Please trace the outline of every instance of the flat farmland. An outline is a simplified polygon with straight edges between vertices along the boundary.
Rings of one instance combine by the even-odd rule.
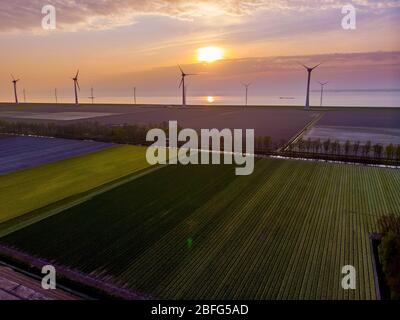
[[[365,144],[369,141],[373,144],[380,144],[384,146],[391,144],[400,144],[400,109],[389,109],[377,110],[373,108],[358,110],[351,108],[347,110],[339,109],[335,110],[332,108],[325,112],[319,121],[315,125],[304,132],[302,136],[304,140],[308,139],[325,141],[329,139],[332,141],[339,141],[342,145],[348,141],[353,143],[358,142]]]
[[[102,150],[113,146],[113,144],[87,141],[60,139],[47,138],[10,136],[0,139],[0,175],[49,163],[85,154]]]
[[[320,112],[306,112],[300,107],[251,107],[207,106],[189,106],[185,108],[174,106],[160,106],[98,105],[82,105],[78,106],[50,104],[46,105],[21,105],[17,107],[12,105],[0,105],[0,119],[12,121],[18,121],[46,123],[53,122],[65,124],[69,123],[93,121],[103,124],[111,125],[132,124],[148,125],[161,123],[165,121],[176,120],[182,128],[209,129],[216,128],[221,130],[225,128],[234,129],[254,129],[257,136],[271,136],[274,142],[287,141],[314,119]],[[77,118],[73,120],[65,115],[84,114],[85,118]]]
[[[400,174],[399,170],[322,163],[269,159],[258,160],[253,176],[235,177],[233,166],[168,166],[96,196],[85,202],[2,238],[1,243],[79,271],[158,298],[179,299],[375,299],[375,287],[368,233],[377,230],[376,224],[379,217],[386,214],[400,215]],[[348,264],[355,265],[357,272],[357,290],[341,290],[342,267]]]
[[[5,175],[0,176],[0,229],[3,222],[20,216],[32,211],[46,206],[69,197],[82,193],[112,181],[145,169],[149,166],[145,158],[145,148],[129,146],[113,147],[108,149],[69,159],[54,162],[29,169],[20,171]]]
[[[347,110],[342,109],[334,110],[331,109],[325,113],[321,120],[317,124],[321,126],[340,126],[353,127],[376,128],[387,128],[400,129],[400,109],[387,109],[379,110],[379,108],[373,108],[358,110],[352,108]]]
[[[319,125],[310,129],[303,137],[304,140],[308,139],[315,140],[319,139],[323,141],[330,139],[333,141],[338,141],[342,144],[346,144],[346,141],[355,142],[357,141],[364,144],[369,141],[383,145],[396,144],[400,144],[400,129],[385,128],[357,127],[347,127],[339,126],[335,127],[331,126],[319,126]]]

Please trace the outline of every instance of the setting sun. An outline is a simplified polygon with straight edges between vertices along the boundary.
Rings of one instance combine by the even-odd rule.
[[[207,98],[207,102],[210,103],[214,103],[215,102],[215,98],[212,96],[208,96]]]
[[[216,47],[204,47],[206,48],[202,48],[198,49],[198,61],[201,62],[205,62],[210,63],[223,59],[223,55],[224,55],[223,49]]]

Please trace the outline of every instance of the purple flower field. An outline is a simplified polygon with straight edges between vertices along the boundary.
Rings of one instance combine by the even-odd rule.
[[[341,110],[339,111],[330,111],[326,113],[323,117],[318,123],[318,125],[331,126],[340,126],[359,127],[382,128],[391,128],[400,129],[400,110],[359,110],[361,111],[353,110],[347,110],[343,111]]]
[[[0,175],[1,175],[41,165],[56,161],[74,157],[85,154],[98,151],[113,146],[113,144],[87,141],[47,138],[33,137],[7,137],[0,139]]]

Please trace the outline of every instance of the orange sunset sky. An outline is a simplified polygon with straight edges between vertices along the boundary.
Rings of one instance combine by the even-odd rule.
[[[193,77],[189,82],[192,93],[198,95],[217,94],[234,94],[240,82],[254,82],[254,91],[260,94],[294,94],[304,89],[304,71],[299,66],[299,62],[308,64],[323,63],[317,77],[322,80],[329,79],[335,89],[400,89],[400,43],[399,35],[400,1],[383,1],[363,0],[345,1],[323,0],[298,1],[290,0],[225,0],[221,1],[195,0],[106,0],[102,1],[90,0],[16,0],[0,2],[0,101],[12,100],[11,73],[20,79],[19,90],[25,88],[28,95],[34,100],[48,100],[56,86],[62,98],[69,99],[72,95],[70,79],[79,67],[81,73],[80,82],[83,95],[88,95],[91,86],[95,87],[99,96],[128,96],[132,86],[137,86],[143,95],[151,96],[178,95],[179,73],[176,64],[181,64],[187,72],[199,73],[200,77]],[[341,25],[343,4],[353,3],[357,13],[357,30],[344,30]],[[43,30],[41,26],[43,15],[40,10],[49,3],[56,8],[56,30]],[[211,62],[199,61],[198,49],[211,46],[219,48],[221,55],[213,57],[218,61]]]

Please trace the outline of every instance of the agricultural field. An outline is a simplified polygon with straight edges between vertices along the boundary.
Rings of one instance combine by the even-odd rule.
[[[60,105],[44,104],[42,105],[23,105],[16,107],[12,105],[0,105],[0,119],[11,121],[20,121],[40,123],[56,123],[60,124],[93,121],[101,124],[112,125],[132,124],[143,125],[157,124],[167,121],[178,121],[179,126],[183,128],[202,129],[222,129],[226,128],[233,129],[254,129],[257,136],[270,136],[274,142],[278,143],[282,140],[287,141],[314,119],[321,113],[312,111],[306,112],[300,107],[251,107],[207,106],[192,106],[185,108],[174,106],[162,106],[104,105]],[[71,118],[75,114],[75,119]]]
[[[400,129],[384,128],[353,127],[327,126],[315,126],[308,131],[303,137],[304,140],[310,139],[314,141],[318,139],[324,141],[329,139],[344,144],[348,141],[353,142],[359,142],[364,144],[369,141],[380,144],[384,146],[391,144],[400,144]]]
[[[178,299],[376,299],[369,236],[370,232],[376,231],[377,218],[386,214],[400,215],[400,174],[398,170],[290,160],[264,159],[256,161],[256,169],[253,175],[246,177],[234,176],[234,166],[168,166],[126,183],[55,215],[1,238],[0,243],[110,282],[159,298]],[[344,291],[341,287],[342,267],[348,264],[355,265],[357,272],[357,290]],[[7,195],[16,198],[15,189]]]
[[[385,109],[381,110],[369,109],[357,110],[353,109],[345,110],[335,110],[331,108],[324,113],[320,120],[303,132],[301,136],[303,140],[320,141],[325,141],[329,140],[333,142],[337,142],[341,144],[341,149],[344,149],[344,144],[348,141],[352,144],[363,144],[380,145],[385,151],[385,147],[391,144],[396,145],[400,145],[400,111],[396,109]],[[319,151],[323,152],[322,147]]]
[[[62,160],[102,150],[113,146],[112,144],[99,142],[61,139],[34,137],[8,136],[3,136],[0,140],[0,175],[2,175],[24,169],[30,168],[60,160]]]
[[[54,162],[29,169],[20,171],[5,175],[0,176],[0,231],[4,222],[18,217],[51,204],[85,192],[126,176],[139,172],[145,169],[149,166],[145,158],[145,148],[129,146],[124,146],[120,147],[114,147],[85,155]]]
[[[326,112],[322,119],[317,124],[321,126],[333,126],[356,127],[379,128],[389,128],[400,129],[400,110],[396,108],[390,109],[380,109],[374,108],[359,110],[354,109],[345,110],[341,109],[335,110],[332,108]]]

